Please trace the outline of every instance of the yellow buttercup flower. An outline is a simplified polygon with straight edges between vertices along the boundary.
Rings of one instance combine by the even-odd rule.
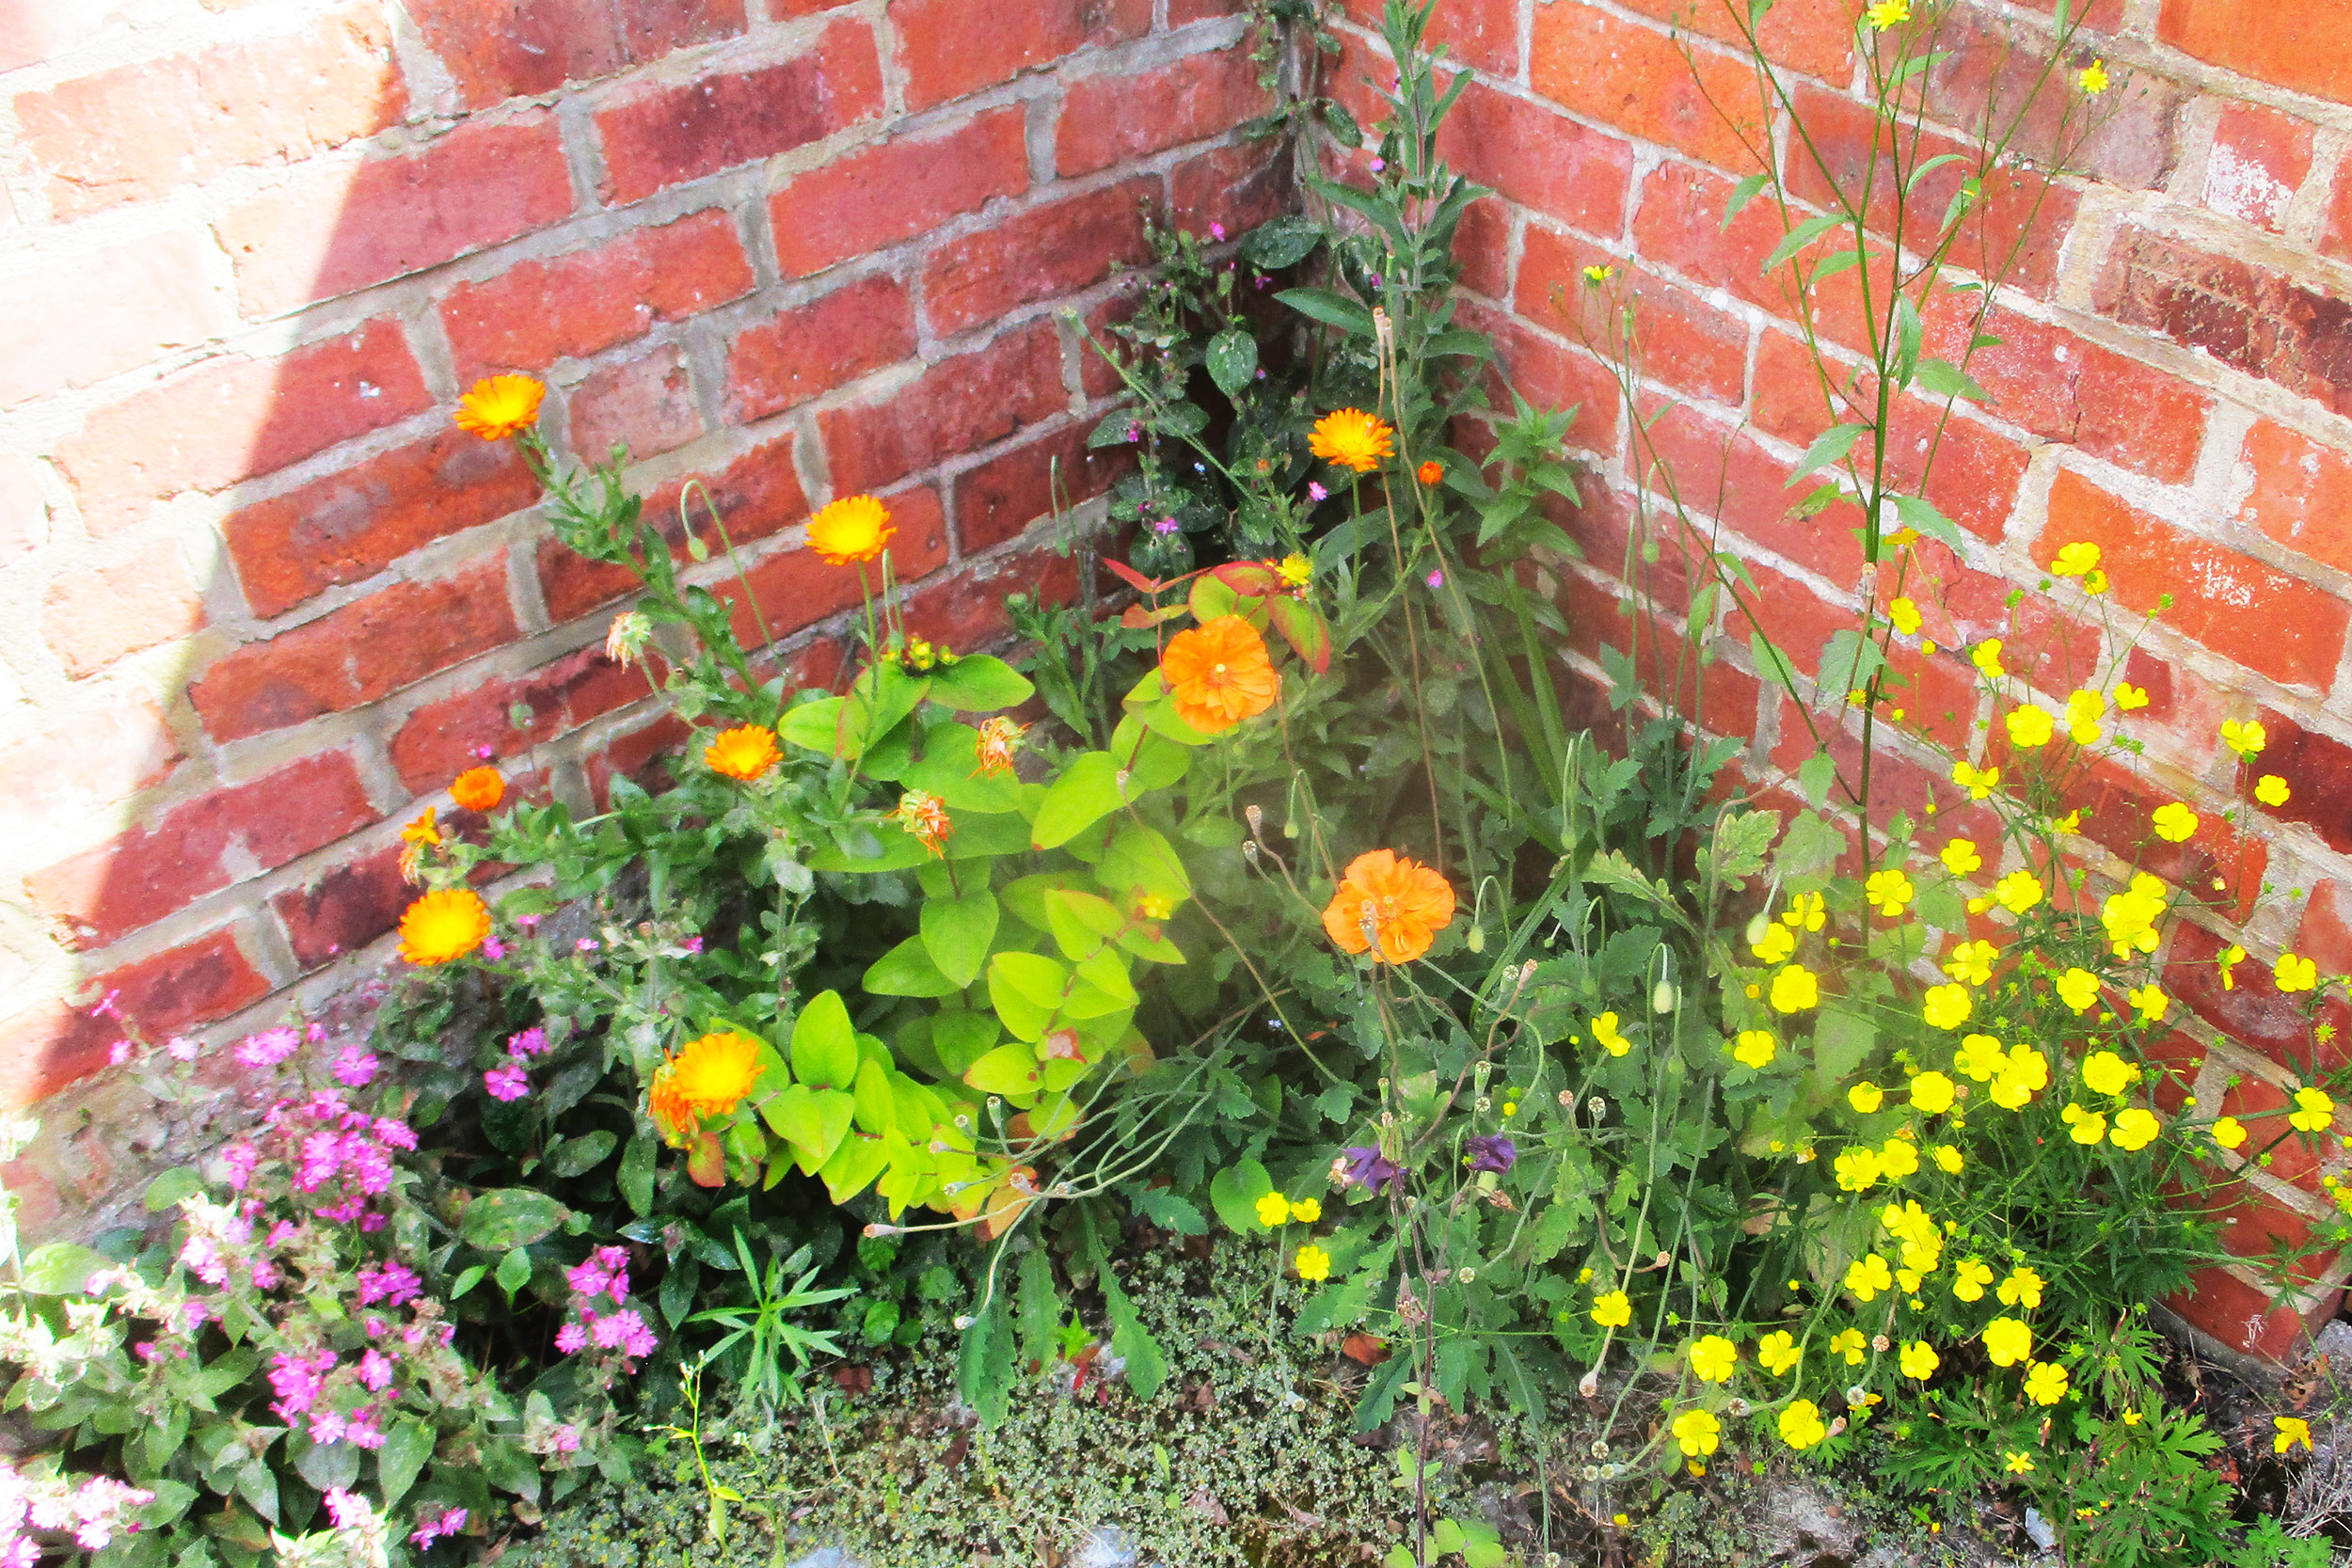
[[[461,397],[454,420],[458,427],[487,441],[501,440],[533,425],[546,392],[546,385],[528,375],[501,374],[477,381],[471,389]]]
[[[2198,815],[2185,804],[2176,801],[2168,803],[2156,809],[2151,816],[2151,825],[2157,836],[2167,842],[2181,844],[2195,834],[2200,822]]]
[[[1593,1021],[1592,1031],[1595,1040],[1613,1056],[1621,1057],[1628,1053],[1630,1042],[1619,1033],[1619,1017],[1614,1011],[1601,1013]]]
[[[433,966],[450,962],[478,949],[491,935],[491,919],[486,904],[472,891],[461,888],[428,892],[407,906],[399,923],[400,956],[410,964]]]
[[[2316,1133],[2331,1125],[2335,1108],[2331,1096],[2315,1087],[2306,1086],[2295,1091],[2294,1100],[2296,1109],[2288,1116],[2289,1125],[2297,1131]]]
[[[1597,263],[1585,266],[1581,274],[1589,285],[1597,286],[1606,282],[1615,275],[1613,265]]]
[[[1884,1141],[1880,1149],[1880,1158],[1885,1177],[1891,1180],[1899,1180],[1915,1173],[1919,1165],[1918,1154],[1913,1144],[1900,1136]]]
[[[2086,1146],[2098,1144],[2104,1140],[2106,1132],[2106,1122],[2104,1114],[2087,1112],[2082,1106],[2069,1102],[2061,1114],[2061,1120],[2071,1128],[2070,1136],[2074,1142]]]
[[[1737,1347],[1730,1339],[1711,1334],[1697,1338],[1691,1347],[1689,1362],[1692,1374],[1704,1382],[1718,1383],[1728,1380],[1736,1368],[1738,1356]]]
[[[1957,984],[1946,984],[1930,988],[1922,998],[1922,1015],[1931,1026],[1946,1030],[1956,1029],[1969,1019],[1973,1010],[1973,1000],[1966,987]]]
[[[1768,1373],[1776,1376],[1783,1375],[1800,1365],[1803,1353],[1798,1349],[1792,1335],[1785,1330],[1776,1330],[1762,1337],[1756,1344],[1757,1360]]]
[[[1964,1037],[1955,1055],[1955,1066],[1974,1082],[1986,1083],[2007,1068],[2007,1058],[1997,1038],[1984,1034],[1971,1034]]]
[[[1979,1259],[1969,1258],[1957,1266],[1952,1289],[1955,1298],[1964,1302],[1973,1302],[1981,1299],[1994,1276],[1989,1265]]]
[[[1945,973],[1955,980],[1981,987],[1989,981],[1994,964],[1997,961],[2000,951],[1988,941],[1977,940],[1959,942],[1947,957],[1942,966]]]
[[[1753,952],[1759,961],[1768,965],[1782,963],[1794,955],[1797,939],[1787,926],[1774,922],[1767,926],[1759,939],[1751,944]]]
[[[2266,806],[2276,808],[2287,803],[2291,796],[2290,788],[2283,777],[2274,774],[2265,774],[2257,782],[2254,790],[2255,800]]]
[[[2027,1358],[2030,1354],[2033,1337],[2029,1326],[2015,1319],[2004,1316],[1990,1321],[1982,1331],[1981,1341],[1988,1356],[1995,1366],[2007,1368]]]
[[[2037,1468],[2029,1453],[2017,1450],[2005,1450],[2004,1457],[2006,1467],[2009,1473],[2025,1474],[2033,1472]]]
[[[1873,1083],[1866,1081],[1853,1085],[1848,1092],[1849,1102],[1856,1112],[1864,1114],[1873,1113],[1879,1109],[1884,1099],[1883,1089]]]
[[[2168,908],[2165,885],[2151,874],[2136,872],[2128,888],[2102,900],[2100,917],[2117,958],[2129,958],[2134,953],[2152,954],[2159,942],[2156,925]]]
[[[1373,414],[1352,408],[1343,408],[1327,414],[1312,425],[1309,444],[1311,455],[1359,473],[1371,471],[1393,452],[1391,428]]]
[[[1818,1006],[1820,999],[1818,978],[1802,964],[1788,964],[1775,974],[1770,991],[1770,1004],[1779,1012],[1787,1014],[1806,1010]]]
[[[1320,1201],[1312,1197],[1292,1201],[1290,1205],[1291,1218],[1299,1223],[1311,1225],[1319,1221],[1321,1214]]]
[[[2065,716],[2071,739],[2079,746],[2089,746],[2096,743],[2100,736],[2098,721],[2105,714],[2107,700],[2099,693],[2087,689],[2078,689],[2068,696],[2065,705]]]
[[[1821,1420],[1818,1407],[1810,1400],[1796,1400],[1780,1413],[1776,1424],[1779,1435],[1793,1450],[1804,1451],[1826,1439],[1828,1430]]]
[[[1963,760],[1954,764],[1950,776],[1955,784],[1967,792],[1973,800],[1984,800],[1998,787],[2002,774],[2001,768],[1978,769]]]
[[[1915,635],[1921,627],[1922,617],[1915,602],[1911,598],[1899,596],[1890,600],[1885,609],[1890,625],[1899,634],[1906,636]]]
[[[2110,87],[2110,78],[2102,59],[2095,58],[2088,65],[2076,72],[2076,79],[2079,88],[2088,96],[2098,96]]]
[[[1867,1303],[1874,1299],[1877,1294],[1891,1288],[1894,1282],[1888,1261],[1878,1253],[1873,1252],[1850,1263],[1844,1278],[1844,1287],[1859,1300]]]
[[[1776,1040],[1768,1031],[1747,1030],[1740,1033],[1733,1047],[1733,1055],[1738,1062],[1753,1069],[1761,1070],[1775,1059],[1777,1053]]]
[[[1613,1290],[1597,1297],[1590,1314],[1594,1322],[1605,1327],[1622,1327],[1629,1323],[1631,1316],[1629,1297],[1622,1290]]]
[[[1963,838],[1950,839],[1940,853],[1939,858],[1947,870],[1957,876],[1971,875],[1982,866],[1982,858],[1977,847],[1972,841]]]
[[[1998,1301],[2005,1307],[2021,1307],[2030,1309],[2040,1307],[2045,1283],[2036,1271],[2028,1266],[2019,1265],[2004,1279],[1996,1292]]]
[[[1330,1255],[1318,1245],[1309,1244],[1299,1247],[1294,1258],[1294,1266],[1298,1276],[1304,1281],[1322,1281],[1327,1279],[1331,1264]]]
[[[1932,1145],[1929,1152],[1940,1169],[1948,1174],[1957,1174],[1964,1167],[1964,1156],[1962,1150],[1951,1145]]]
[[[2060,999],[2070,1009],[2078,1014],[2085,1012],[2097,1002],[2100,989],[2097,975],[2078,967],[2071,967],[2057,979],[2056,989]]]
[[[1255,1212],[1262,1225],[1271,1228],[1285,1225],[1290,1220],[1291,1207],[1286,1196],[1279,1192],[1269,1191],[1255,1201]]]
[[[1311,563],[1306,556],[1295,552],[1282,558],[1275,563],[1275,569],[1284,585],[1295,590],[1305,588],[1311,581]]]
[[[2011,742],[2022,748],[2037,748],[2048,742],[2055,732],[2055,723],[2050,714],[2038,707],[2018,707],[2010,710],[2005,717],[2005,724]]]
[[[2113,694],[2116,705],[2120,711],[2136,711],[2149,705],[2151,698],[2147,689],[2119,681]]]
[[[2128,1152],[2135,1152],[2153,1141],[2160,1133],[2161,1126],[2152,1113],[2142,1107],[2133,1106],[2119,1112],[2114,1118],[2108,1141]]]
[[[1817,892],[1795,895],[1780,917],[1780,922],[1792,929],[1801,928],[1808,932],[1820,932],[1826,921],[1825,901],[1822,895]]]
[[[890,514],[882,502],[867,494],[840,498],[818,511],[808,522],[807,536],[810,546],[828,564],[838,566],[870,562],[880,555],[896,531]]]
[[[2001,659],[2003,641],[1999,639],[1987,639],[1977,645],[1970,655],[1972,663],[1987,677],[1996,679],[2004,678],[2008,673]]]
[[[2100,565],[2102,555],[2100,547],[2095,543],[2076,542],[2062,546],[2049,567],[2053,575],[2061,578],[2080,577]]]
[[[2283,1454],[2298,1443],[2308,1450],[2313,1449],[2308,1422],[2303,1418],[2292,1417],[2273,1417],[2276,1433],[2273,1442],[2274,1453]]]
[[[1890,918],[1899,916],[1915,895],[1914,885],[1904,872],[1895,867],[1873,872],[1866,880],[1866,900],[1878,909],[1880,913]]]
[[[1715,1453],[1719,1446],[1721,1426],[1718,1418],[1704,1409],[1691,1408],[1677,1416],[1671,1424],[1670,1431],[1685,1457],[1693,1459]]]
[[[1884,1168],[1883,1162],[1878,1152],[1869,1148],[1857,1147],[1840,1153],[1832,1164],[1838,1187],[1852,1192],[1865,1192],[1883,1176]]]
[[[2311,991],[2315,989],[2317,981],[2317,968],[2315,960],[2289,952],[2281,954],[2274,968],[2274,980],[2280,991],[2288,993]]]
[[[1911,1103],[1915,1110],[1931,1115],[1947,1112],[1955,1101],[1957,1086],[1951,1079],[1942,1072],[1931,1070],[1920,1073],[1912,1079],[1910,1086]]]
[[[1865,1359],[1866,1338],[1857,1329],[1848,1328],[1833,1336],[1828,1342],[1829,1353],[1834,1355],[1842,1356],[1849,1366],[1860,1366]]]
[[[2085,1084],[2097,1093],[2121,1097],[2139,1077],[2139,1069],[2112,1051],[2102,1050],[2090,1053],[2082,1063],[2082,1074]]]
[[[2248,1135],[2246,1128],[2233,1116],[2223,1116],[2216,1120],[2210,1130],[2211,1137],[2225,1149],[2235,1150],[2246,1142]]]
[[[2259,721],[2224,721],[2218,728],[2224,745],[2243,757],[2249,759],[2263,751],[2266,744],[2266,729]]]
[[[1865,11],[1865,21],[1870,28],[1883,32],[1910,19],[1911,12],[1909,0],[1875,0]]]
[[[1940,1356],[1926,1340],[1915,1340],[1905,1344],[1899,1354],[1899,1367],[1903,1376],[1925,1383],[1940,1366]]]
[[[2056,1404],[2066,1394],[2069,1385],[2069,1373],[2064,1367],[2052,1363],[2034,1363],[2029,1367],[2024,1385],[2024,1390],[2027,1398],[2037,1403],[2044,1405]]]
[[[2044,893],[2042,882],[2033,874],[2023,869],[2006,874],[1994,885],[1994,901],[2012,914],[2022,916],[2042,902]]]

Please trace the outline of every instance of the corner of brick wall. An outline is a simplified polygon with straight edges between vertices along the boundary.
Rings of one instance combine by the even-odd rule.
[[[2149,747],[2134,769],[2102,768],[2085,788],[2084,862],[2106,879],[2120,875],[2156,803],[2186,798],[2207,825],[2159,869],[2202,892],[2217,874],[2237,900],[2266,881],[2271,893],[2249,925],[2186,925],[2163,956],[2181,1029],[2169,1044],[2204,1109],[2265,1110],[2352,1052],[2352,1016],[2331,1004],[2334,1039],[2319,1053],[2266,973],[2282,948],[2352,973],[2352,17],[2341,8],[2255,8],[2222,0],[2097,0],[2073,64],[2102,56],[2122,83],[2114,119],[2088,150],[2089,177],[2064,181],[2036,214],[1994,197],[1991,220],[2029,240],[1994,329],[2006,341],[1975,363],[1992,404],[1962,408],[1943,450],[1936,499],[1968,535],[1963,550],[1930,549],[1953,615],[1929,628],[1948,652],[1898,664],[1915,685],[1906,699],[1948,743],[1986,718],[1957,647],[1992,633],[2012,588],[2034,589],[2059,543],[2100,542],[2123,612],[2174,596],[2125,672],[2155,698],[2132,724]],[[1751,166],[1691,82],[1682,41],[1716,100],[1736,109],[1755,94],[1709,0],[1445,0],[1432,34],[1474,78],[1448,129],[1447,155],[1496,194],[1471,210],[1458,245],[1470,318],[1497,333],[1509,373],[1533,400],[1583,406],[1573,434],[1594,468],[1571,524],[1586,558],[1559,567],[1574,673],[1597,690],[1600,649],[1633,638],[1621,569],[1635,489],[1613,386],[1565,317],[1585,264],[1613,263],[1637,295],[1647,346],[1644,396],[1678,404],[1654,433],[1689,496],[1755,567],[1764,622],[1808,673],[1832,631],[1853,624],[1860,561],[1849,516],[1790,521],[1785,479],[1823,425],[1786,303],[1758,270],[1779,232],[1759,202],[1724,230],[1725,197]],[[2255,1196],[2223,1232],[2241,1263],[2207,1271],[2174,1306],[2227,1347],[2288,1359],[2341,1302],[2347,1262],[2322,1253],[2281,1286],[2252,1261],[2312,1235],[2336,1212],[2323,1180],[2352,1172],[2333,1137],[2317,1156],[2293,1144],[2247,1175]],[[1780,0],[1764,33],[1776,72],[1832,154],[1860,157],[1867,145],[1848,0]],[[1762,683],[1721,608],[1707,633],[1717,657],[1683,699],[1716,734],[1751,738],[1741,775],[1770,781],[1812,751],[1786,696]],[[1947,24],[1939,102],[1990,76],[2009,40],[2047,55],[2049,7],[1963,0]],[[2262,719],[2272,736],[2261,767],[2292,782],[2290,804],[2228,824],[2234,760],[2216,739],[2223,719]],[[1362,78],[1383,66],[1375,0],[1350,0],[1334,89],[1372,115]],[[2039,684],[2055,705],[2101,647],[2046,626],[2054,640]],[[1674,638],[1693,589],[1668,548],[1642,582]],[[1893,796],[1915,811],[1933,782],[1919,757],[1894,766]],[[2227,938],[2256,954],[2225,991],[2210,961]],[[1836,353],[1855,352],[1854,317],[1832,300],[1823,317]]]
[[[656,516],[701,481],[739,543],[779,657],[821,681],[838,665],[834,625],[855,595],[802,546],[805,515],[830,497],[871,489],[895,508],[916,623],[965,646],[1001,633],[1006,592],[1071,586],[1039,531],[1053,472],[1082,507],[1108,485],[1120,461],[1083,446],[1105,389],[1063,313],[1102,320],[1146,253],[1143,217],[1238,230],[1288,205],[1286,172],[1234,129],[1264,107],[1241,6],[1220,0],[29,0],[0,16],[0,1101],[63,1108],[98,1094],[116,1025],[72,1005],[103,990],[150,1035],[235,1031],[327,995],[381,955],[400,904],[396,832],[483,749],[527,784],[582,802],[677,738],[637,680],[598,651],[626,583],[554,546],[513,453],[452,431],[453,400],[478,375],[520,370],[551,383],[542,428],[582,455],[625,441]],[[739,599],[723,562],[691,574]],[[35,1193],[34,1210],[93,1195]]]

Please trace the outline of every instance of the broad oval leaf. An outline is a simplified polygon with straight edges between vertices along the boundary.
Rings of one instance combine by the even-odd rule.
[[[959,897],[927,899],[920,914],[922,946],[940,974],[958,990],[972,984],[979,975],[999,926],[999,910],[996,898],[984,888]]]
[[[487,1190],[476,1195],[468,1205],[459,1223],[460,1235],[469,1244],[485,1252],[501,1253],[536,1242],[551,1232],[564,1219],[565,1207],[546,1195],[524,1187]]]
[[[1010,1098],[1030,1096],[1041,1088],[1041,1075],[1035,1054],[1026,1045],[1009,1043],[991,1050],[972,1065],[961,1077],[964,1084],[983,1093]]]
[[[853,1083],[860,1059],[855,1034],[843,1001],[837,991],[827,990],[809,1000],[795,1022],[790,1042],[791,1068],[796,1081],[815,1086],[848,1090]]]
[[[958,711],[983,712],[1015,706],[1028,700],[1036,689],[1031,682],[999,658],[989,656],[966,656],[931,673],[928,696],[930,702]]]

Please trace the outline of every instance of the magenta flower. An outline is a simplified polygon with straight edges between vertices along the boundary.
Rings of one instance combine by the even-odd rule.
[[[587,1332],[580,1323],[567,1323],[557,1331],[554,1340],[555,1347],[559,1353],[565,1354],[577,1354],[587,1343]]]
[[[403,1121],[389,1117],[375,1119],[372,1128],[377,1140],[386,1147],[412,1150],[418,1147],[416,1132]]]
[[[524,1098],[530,1091],[528,1074],[518,1066],[508,1065],[487,1070],[484,1075],[485,1090],[495,1099],[504,1103]]]
[[[243,1191],[261,1161],[261,1152],[254,1145],[241,1142],[230,1146],[223,1151],[222,1158],[228,1168],[227,1182],[232,1191]]]
[[[421,1279],[415,1273],[397,1261],[389,1261],[383,1264],[363,1267],[358,1272],[357,1298],[359,1305],[368,1306],[380,1301],[390,1307],[397,1307],[421,1294]]]
[[[337,1528],[349,1528],[365,1523],[370,1515],[370,1509],[365,1500],[341,1487],[328,1490],[324,1499],[331,1519]]]
[[[334,1077],[348,1087],[357,1088],[363,1087],[376,1076],[380,1065],[376,1056],[356,1044],[347,1046],[340,1053],[331,1069]]]
[[[301,1039],[294,1030],[282,1027],[247,1037],[234,1052],[237,1061],[251,1067],[275,1067],[289,1058],[299,1047]]]
[[[394,1375],[395,1363],[371,1346],[362,1355],[358,1369],[358,1376],[362,1386],[372,1392],[379,1392],[390,1385]]]
[[[128,1038],[114,1041],[107,1052],[110,1065],[119,1066],[126,1064],[134,1055],[134,1046]]]
[[[1327,499],[1328,493],[1327,489],[1319,483],[1311,481],[1308,486],[1308,493],[1311,499],[1315,502],[1320,502]]]
[[[515,1061],[526,1063],[548,1049],[544,1029],[535,1025],[511,1037],[507,1043],[508,1053]]]

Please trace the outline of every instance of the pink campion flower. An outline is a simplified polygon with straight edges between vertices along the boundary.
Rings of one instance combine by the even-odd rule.
[[[530,1091],[528,1075],[519,1066],[508,1065],[487,1070],[484,1075],[485,1090],[495,1099],[503,1102],[512,1101],[525,1097]]]
[[[100,1001],[90,1009],[89,1016],[94,1017],[118,1016],[116,1012],[116,1004],[120,994],[119,989],[108,990]]]
[[[681,945],[688,954],[698,955],[704,950],[704,938],[697,935],[685,939]]]
[[[214,1312],[210,1303],[195,1300],[188,1300],[180,1304],[181,1332],[184,1334],[192,1334],[212,1318]]]
[[[327,1446],[343,1439],[348,1433],[347,1420],[343,1416],[331,1410],[320,1410],[312,1412],[310,1424],[310,1434],[313,1442],[321,1446]]]
[[[340,1095],[332,1091],[321,1090],[313,1093],[307,1108],[310,1116],[323,1122],[333,1122],[346,1113],[347,1107]]]
[[[248,1067],[275,1067],[289,1058],[299,1047],[302,1039],[293,1029],[281,1027],[247,1037],[235,1050],[236,1059]]]
[[[568,1424],[559,1424],[551,1430],[548,1435],[548,1441],[551,1451],[558,1454],[570,1454],[578,1451],[580,1446],[580,1436],[576,1429]]]
[[[128,1038],[115,1040],[109,1048],[108,1058],[110,1064],[116,1066],[123,1065],[130,1061],[134,1053],[134,1046]]]
[[[324,1499],[333,1524],[339,1528],[350,1528],[365,1523],[370,1515],[370,1508],[365,1500],[342,1488],[329,1489]]]
[[[37,1568],[40,1554],[38,1546],[31,1537],[19,1535],[0,1551],[0,1568]]]
[[[362,1216],[365,1207],[363,1199],[353,1197],[333,1205],[320,1207],[316,1212],[318,1217],[332,1223],[347,1223]]]
[[[1445,579],[1441,569],[1430,571],[1425,580],[1426,586],[1434,590],[1442,587]]]
[[[192,1233],[183,1245],[179,1260],[204,1283],[216,1287],[225,1285],[228,1275],[228,1268],[216,1243],[211,1237]]]
[[[506,950],[503,942],[496,937],[485,938],[481,945],[481,950],[485,958],[493,962],[501,960],[504,958]]]
[[[382,1339],[389,1332],[389,1326],[383,1318],[374,1314],[370,1314],[363,1322],[363,1329],[370,1339]]]
[[[376,1212],[368,1212],[360,1216],[359,1227],[362,1233],[373,1233],[383,1229],[388,1222],[386,1215]]]
[[[1318,482],[1311,482],[1308,486],[1308,493],[1311,501],[1320,502],[1327,498],[1329,491]]]
[[[357,1134],[346,1134],[344,1140],[343,1162],[347,1177],[358,1186],[361,1192],[371,1196],[380,1195],[389,1190],[393,1180],[394,1169],[389,1153],[379,1144]]]
[[[198,1042],[184,1037],[175,1036],[166,1043],[165,1051],[173,1060],[183,1063],[193,1062],[200,1052]]]
[[[357,1044],[346,1046],[337,1056],[331,1069],[335,1078],[348,1087],[357,1088],[363,1087],[376,1076],[379,1067],[378,1058]]]
[[[593,953],[600,950],[600,943],[597,940],[589,938],[581,938],[577,941],[575,944],[576,951],[582,953]]]
[[[280,1351],[273,1356],[268,1380],[278,1398],[274,1407],[284,1418],[310,1411],[322,1388],[326,1373],[334,1368],[336,1358],[332,1352],[324,1353],[325,1366],[318,1365],[316,1358]]]
[[[566,1323],[557,1332],[554,1338],[554,1345],[558,1352],[564,1354],[576,1354],[587,1343],[587,1331],[580,1323]]]
[[[373,1124],[373,1131],[377,1140],[388,1148],[414,1150],[418,1146],[417,1134],[405,1122],[393,1118],[377,1118]]]
[[[591,1337],[600,1347],[620,1349],[627,1357],[638,1358],[650,1354],[659,1343],[638,1312],[626,1310],[597,1321],[591,1330]]]
[[[261,1162],[261,1153],[258,1148],[248,1143],[239,1142],[223,1150],[222,1159],[228,1169],[227,1181],[232,1191],[243,1191]]]
[[[375,1450],[384,1448],[386,1435],[377,1424],[378,1413],[373,1406],[362,1406],[351,1412],[344,1419],[344,1439],[362,1450]]]
[[[271,1251],[281,1248],[299,1232],[299,1227],[293,1222],[280,1220],[272,1226],[264,1243]]]
[[[544,1028],[534,1026],[511,1036],[507,1043],[508,1053],[515,1061],[526,1063],[547,1050],[547,1044]]]
[[[295,1186],[301,1191],[313,1191],[334,1177],[340,1169],[342,1158],[343,1141],[337,1133],[320,1131],[306,1137],[301,1147],[301,1163],[295,1178]]]
[[[363,1386],[372,1392],[380,1392],[392,1383],[395,1370],[395,1363],[377,1350],[370,1348],[363,1354],[358,1368],[358,1375]]]
[[[251,1286],[256,1290],[266,1291],[276,1288],[282,1277],[278,1268],[270,1262],[260,1262],[253,1265],[250,1274]]]
[[[568,1287],[575,1294],[585,1297],[593,1297],[606,1292],[611,1276],[596,1259],[593,1258],[565,1270]]]
[[[421,1293],[421,1280],[415,1273],[397,1261],[389,1261],[383,1264],[364,1266],[358,1272],[356,1297],[360,1306],[369,1306],[380,1301],[390,1307],[398,1307]]]

